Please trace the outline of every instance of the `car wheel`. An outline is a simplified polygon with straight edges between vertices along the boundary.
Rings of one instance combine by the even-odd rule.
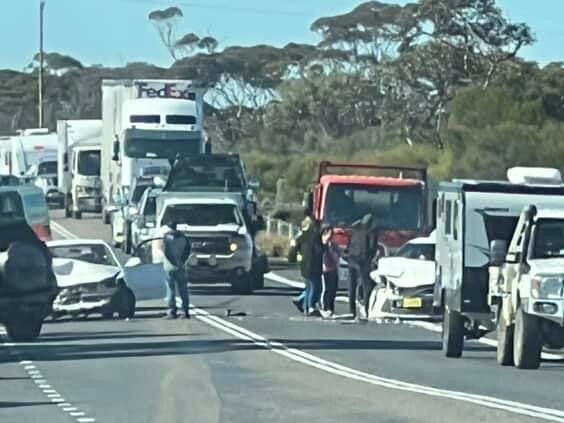
[[[135,313],[136,303],[136,299],[134,294],[132,290],[128,287],[123,287],[117,292],[116,310],[118,317],[124,319],[128,318],[130,319],[134,317]]]
[[[82,212],[78,211],[73,211],[72,213],[72,217],[75,219],[82,219]]]
[[[459,312],[452,310],[447,310],[444,316],[443,322],[442,339],[442,350],[446,357],[453,358],[459,358],[461,357],[464,345],[464,321],[462,316]]]
[[[71,218],[72,216],[72,202],[68,199],[64,201],[65,217],[67,218]]]
[[[500,306],[498,311],[497,334],[497,339],[498,343],[497,348],[497,360],[500,365],[505,366],[509,366],[514,364],[514,324],[508,325],[501,307]]]
[[[123,250],[125,254],[131,254],[132,247],[131,232],[131,228],[130,224],[126,224],[125,226],[124,224],[124,235]]]
[[[254,281],[254,289],[259,290],[263,290],[265,287],[265,280],[264,275],[263,273],[259,271],[260,272],[255,272]]]
[[[523,309],[522,303],[520,304],[516,313],[514,335],[514,365],[520,369],[536,369],[540,366],[542,347],[539,317],[527,314]]]
[[[113,319],[114,315],[115,312],[114,312],[113,308],[109,307],[105,307],[105,308],[101,310],[101,314],[103,319],[108,320]]]
[[[107,225],[108,224],[110,224],[110,217],[108,213],[104,211],[102,212],[103,218],[103,223]]]
[[[30,342],[36,340],[41,331],[43,320],[33,315],[22,315],[14,317],[14,319],[5,325],[8,337],[14,342]]]

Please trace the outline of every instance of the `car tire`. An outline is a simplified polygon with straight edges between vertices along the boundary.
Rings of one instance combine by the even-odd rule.
[[[129,223],[125,223],[124,226],[124,241],[122,247],[123,252],[128,255],[131,254],[132,247],[131,232],[131,227]]]
[[[442,349],[445,356],[451,358],[460,358],[462,355],[464,344],[464,321],[462,316],[458,311],[450,310],[446,310],[443,321],[442,342]]]
[[[21,315],[23,316],[17,316],[10,322],[5,324],[7,334],[11,341],[16,342],[31,342],[37,339],[41,331],[43,320],[35,316]]]
[[[535,369],[539,368],[541,360],[542,344],[540,326],[540,319],[536,316],[530,315],[525,312],[521,303],[517,310],[515,319],[514,340],[514,366],[520,369]]]
[[[497,363],[503,366],[512,366],[514,363],[514,324],[508,325],[507,324],[502,308],[500,306],[498,311],[497,334],[497,339],[498,343],[497,348]]]
[[[248,275],[243,277],[236,279],[231,283],[232,290],[234,294],[241,295],[247,295],[252,293],[253,289],[253,279],[251,275]]]
[[[107,225],[110,224],[110,217],[108,213],[104,211],[102,213],[102,217],[103,223]]]
[[[82,212],[80,211],[73,211],[72,213],[72,217],[75,219],[79,220],[82,219]]]
[[[116,311],[119,318],[124,319],[129,318],[129,319],[133,318],[135,314],[136,304],[136,299],[134,294],[131,288],[125,286],[119,289],[116,300]]]
[[[253,279],[254,283],[254,289],[257,290],[263,290],[265,287],[265,280],[264,273],[261,272],[263,271],[255,271],[255,274]]]

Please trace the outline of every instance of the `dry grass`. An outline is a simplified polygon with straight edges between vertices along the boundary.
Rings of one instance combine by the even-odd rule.
[[[257,236],[256,240],[259,247],[263,251],[270,257],[287,257],[290,246],[290,240],[286,237],[274,234],[269,234],[265,232],[260,232]]]

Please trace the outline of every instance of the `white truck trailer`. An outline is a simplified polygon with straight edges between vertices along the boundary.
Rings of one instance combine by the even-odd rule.
[[[57,171],[58,189],[62,196],[66,217],[81,218],[83,212],[92,212],[99,213],[101,209],[101,181],[100,177],[102,121],[93,119],[87,120],[61,120],[57,121],[58,149]]]
[[[101,165],[103,218],[105,223],[110,223],[110,214],[122,209],[123,202],[134,179],[142,174],[144,168],[168,166],[177,157],[203,153],[211,151],[203,126],[204,116],[203,106],[205,90],[192,81],[186,80],[102,80],[102,160]]]

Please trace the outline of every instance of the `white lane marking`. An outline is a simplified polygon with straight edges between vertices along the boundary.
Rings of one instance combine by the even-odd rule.
[[[57,222],[51,219],[50,224],[53,230],[54,231],[60,235],[66,238],[74,239],[78,239],[80,237],[78,237]]]
[[[19,363],[23,368],[33,379],[36,385],[51,403],[56,404],[63,411],[72,417],[86,416],[78,419],[79,422],[86,423],[95,422],[95,418],[87,417],[85,412],[81,411],[65,400],[60,393],[50,385],[42,375],[33,362],[29,360],[21,360]],[[0,346],[9,347],[7,343],[0,343]],[[10,353],[18,354],[18,352],[10,349]]]
[[[211,314],[204,310],[194,307],[198,319],[209,325],[217,328],[238,338],[249,342],[300,363],[343,377],[391,389],[407,391],[431,396],[447,398],[475,404],[516,414],[539,418],[551,421],[564,422],[564,410],[552,409],[491,397],[435,388],[429,386],[419,385],[381,377],[368,373],[356,370],[318,357],[300,350],[288,347],[282,343],[273,341],[246,329]]]
[[[392,389],[413,392],[431,396],[447,398],[475,404],[516,414],[539,418],[546,420],[564,423],[564,410],[552,409],[511,401],[503,400],[498,398],[440,389],[429,386],[413,384],[393,379],[380,377],[369,373],[363,372],[322,359],[316,356],[287,346],[279,342],[273,342],[262,336],[211,314],[205,310],[192,306],[196,312],[196,318],[210,325],[241,339],[263,347],[275,353],[286,357],[294,361],[334,374],[347,378],[385,387]]]
[[[305,283],[289,279],[271,272],[264,275],[269,280],[292,287],[299,288],[305,288]],[[442,328],[441,324],[430,322],[405,320],[404,323],[411,326],[422,328],[426,330],[438,333],[442,333]],[[477,339],[471,340],[472,342],[476,342],[496,348],[498,344],[496,340],[484,337]],[[564,359],[564,354],[557,354],[542,352],[542,358],[545,360],[560,360]],[[344,303],[348,303],[348,297],[342,296],[337,296],[336,300]]]

